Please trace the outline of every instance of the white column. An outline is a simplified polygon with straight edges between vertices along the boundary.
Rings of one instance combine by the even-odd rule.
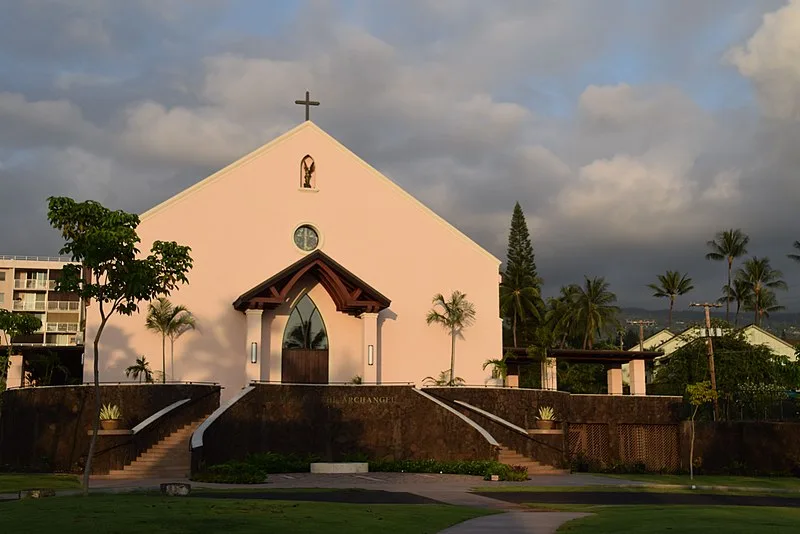
[[[541,364],[541,387],[545,390],[557,390],[557,362],[555,358],[546,358]]]
[[[615,365],[617,366],[612,367],[607,371],[608,391],[608,395],[622,395],[623,393],[622,370],[620,365]]]
[[[630,386],[630,395],[646,395],[646,383],[645,364],[644,360],[637,359],[631,361],[629,366]]]
[[[360,317],[363,327],[363,367],[362,382],[372,384],[378,383],[378,374],[377,370],[378,364],[378,347],[377,343],[378,325],[378,313],[363,313]]]
[[[268,378],[270,382],[277,383],[282,382],[282,362],[283,340],[284,332],[288,323],[289,315],[288,313],[280,315],[276,313],[272,313],[272,318],[269,324],[269,347]]]
[[[246,385],[253,381],[257,381],[262,379],[261,373],[262,343],[262,322],[263,310],[249,309],[245,311],[246,315],[246,336],[245,355],[246,359],[245,368]],[[255,356],[255,362],[253,362],[253,356]]]
[[[23,360],[23,355],[12,355],[9,360],[9,364],[7,376],[7,389],[23,387],[24,383]]]

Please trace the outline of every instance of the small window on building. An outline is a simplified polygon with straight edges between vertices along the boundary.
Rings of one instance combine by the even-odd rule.
[[[0,281],[5,281],[6,279],[6,275],[5,271],[0,271]]]
[[[4,293],[0,293],[0,306],[1,308],[4,304]]]

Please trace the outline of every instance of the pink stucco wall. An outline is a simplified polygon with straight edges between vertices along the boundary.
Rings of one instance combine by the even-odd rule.
[[[388,181],[309,121],[207,180],[144,214],[139,229],[143,251],[155,240],[172,240],[191,246],[195,266],[190,275],[190,283],[171,295],[171,301],[187,306],[197,316],[199,331],[186,333],[175,346],[175,380],[220,381],[229,396],[247,383],[245,366],[249,359],[245,345],[246,315],[233,309],[232,302],[240,295],[301,258],[304,253],[295,247],[291,236],[299,224],[312,224],[321,234],[321,250],[393,301],[379,316],[379,381],[416,383],[449,367],[450,340],[443,328],[426,324],[425,317],[435,293],[449,294],[452,290],[463,290],[477,309],[477,321],[457,342],[456,374],[471,384],[483,384],[489,373],[480,369],[484,360],[501,356],[501,324],[498,311],[498,275],[499,261]],[[126,380],[123,370],[143,353],[157,370],[161,368],[160,337],[144,329],[145,303],[141,314],[111,319],[101,343],[100,369],[102,381]],[[331,381],[347,381],[362,368],[362,320],[336,312],[331,298],[313,280],[304,285],[322,313],[331,341]],[[282,333],[274,316],[288,313],[288,306],[263,315],[262,347],[270,347]],[[315,158],[317,169],[317,191],[300,189],[300,161],[307,153]],[[87,347],[97,326],[96,308],[90,307],[87,314]],[[89,346],[84,367],[86,380],[90,380],[93,355]],[[268,379],[268,355],[265,349],[259,364],[264,379]]]

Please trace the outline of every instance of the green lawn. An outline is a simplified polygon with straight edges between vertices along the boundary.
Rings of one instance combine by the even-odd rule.
[[[483,510],[444,505],[366,505],[280,501],[195,498],[169,498],[152,494],[96,495],[88,497],[60,497],[4,503],[1,510],[3,527],[16,534],[35,533],[84,534],[88,532],[141,533],[199,533],[290,532],[300,534],[352,533],[411,534],[434,533],[459,522],[486,514]]]
[[[472,488],[473,492],[484,493],[514,493],[523,492],[546,493],[574,493],[587,492],[610,493],[669,493],[692,494],[724,494],[751,495],[760,495],[791,498],[797,496],[790,493],[773,493],[758,489],[749,490],[744,486],[737,490],[693,490],[689,488],[672,488],[638,487],[628,486],[624,487],[600,485],[596,486],[495,486]]]
[[[711,507],[685,506],[652,506],[570,507],[560,506],[558,510],[590,511],[594,515],[567,523],[557,530],[559,534],[576,534],[608,532],[618,534],[656,534],[665,533],[696,534],[707,534],[711,532],[723,532],[727,534],[749,534],[792,533],[797,532],[800,524],[800,510],[787,508],[715,506]],[[552,508],[545,504],[540,507],[544,509]]]
[[[73,475],[61,474],[0,474],[0,493],[12,493],[27,489],[52,489],[56,490],[77,489],[81,488],[79,478]]]
[[[800,478],[794,477],[755,477],[699,475],[694,477],[694,481],[690,480],[688,475],[665,475],[643,474],[641,475],[603,475],[601,476],[658,484],[679,485],[720,486],[764,488],[772,489],[793,490],[800,491]]]

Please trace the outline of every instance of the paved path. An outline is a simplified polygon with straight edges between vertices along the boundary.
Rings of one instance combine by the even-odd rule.
[[[481,495],[513,503],[581,504],[596,505],[653,505],[750,506],[800,507],[800,498],[765,495],[751,495],[688,493],[621,492],[524,492],[505,492],[483,493]]]
[[[561,525],[568,521],[589,515],[580,513],[545,512],[526,511],[528,512],[511,512],[478,518],[466,521],[441,531],[440,534],[482,534],[488,532],[496,532],[506,534],[554,534]]]

